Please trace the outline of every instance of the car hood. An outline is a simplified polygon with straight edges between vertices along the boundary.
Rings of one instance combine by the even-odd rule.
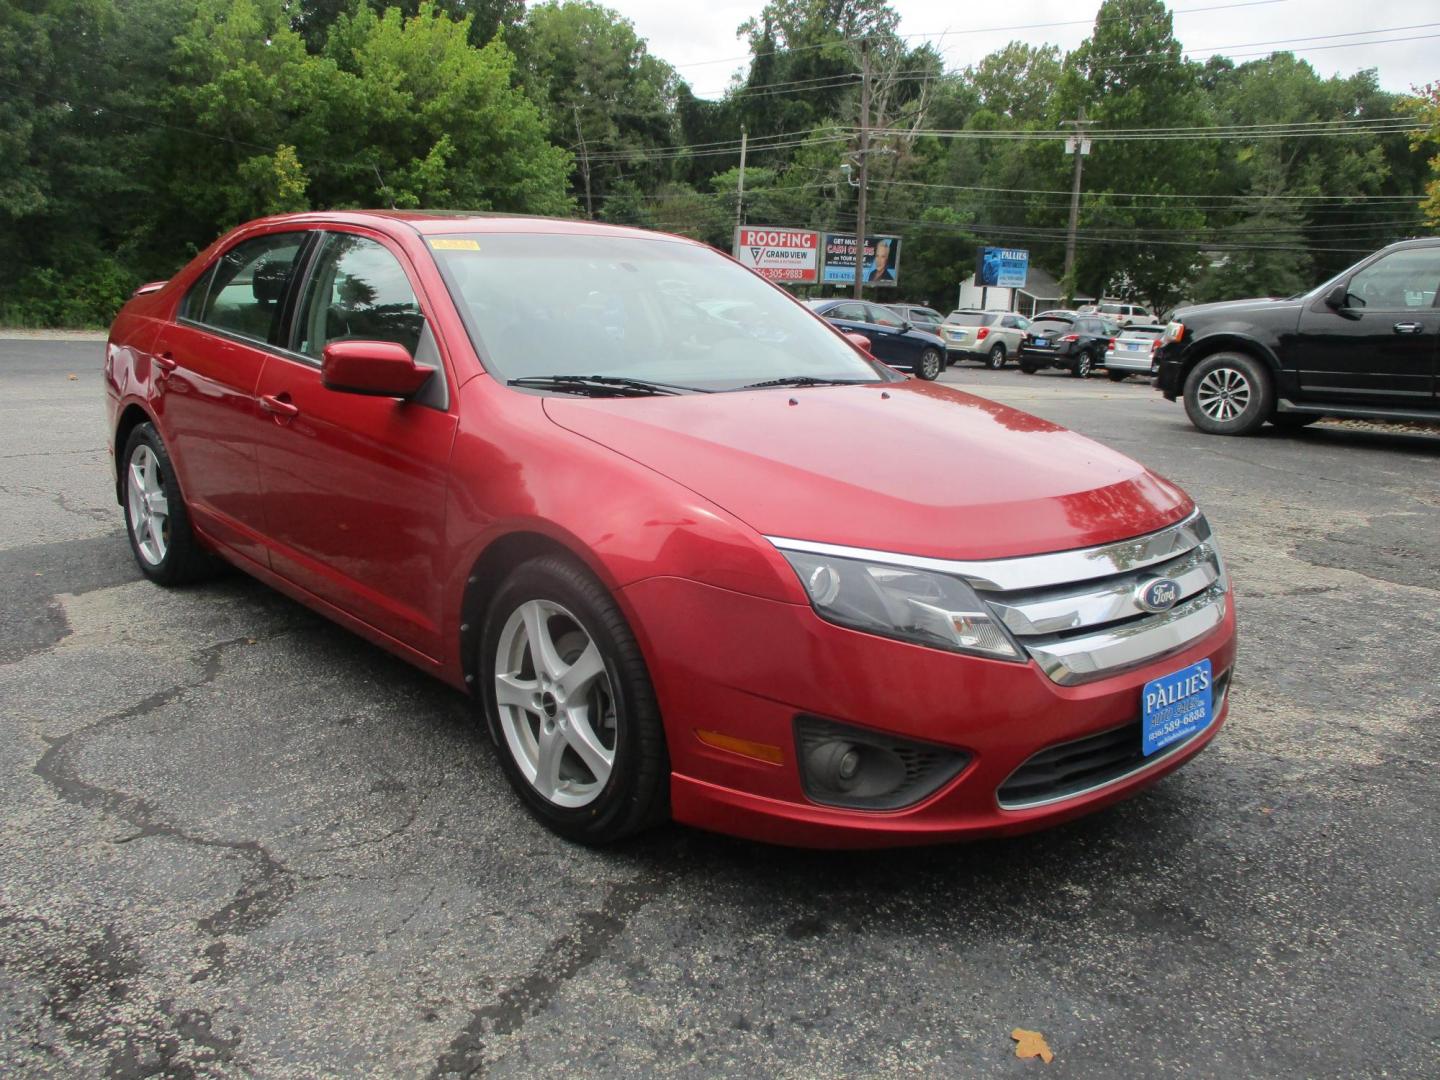
[[[639,398],[546,398],[543,408],[554,423],[631,458],[698,493],[766,535],[952,559],[983,559],[1071,549],[1131,537],[1161,528],[1187,514],[1193,505],[1182,491],[1121,454],[1039,418],[934,383],[910,382]]]
[[[1291,299],[1263,298],[1252,298],[1189,306],[1178,309],[1169,317],[1173,320],[1183,322],[1187,319],[1196,317],[1225,319],[1232,317],[1243,318],[1258,311],[1274,312],[1288,308],[1298,309],[1302,301]]]

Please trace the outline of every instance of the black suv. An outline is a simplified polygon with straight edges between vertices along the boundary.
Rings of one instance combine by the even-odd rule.
[[[1067,369],[1075,376],[1084,378],[1103,363],[1105,353],[1119,332],[1119,326],[1094,315],[1083,315],[1062,311],[1047,311],[1040,314],[1030,325],[1019,350],[1018,365],[1023,373],[1032,374],[1043,367],[1057,367]]]
[[[1249,435],[1267,422],[1286,428],[1300,427],[1326,416],[1440,422],[1440,307],[1440,236],[1392,244],[1307,294],[1287,299],[1244,300],[1178,309],[1167,328],[1157,355],[1159,370],[1155,385],[1169,401],[1181,396],[1193,425],[1210,434]]]

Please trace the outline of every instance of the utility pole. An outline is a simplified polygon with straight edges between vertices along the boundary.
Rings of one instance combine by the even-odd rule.
[[[1074,155],[1074,165],[1071,202],[1065,254],[1064,273],[1065,301],[1067,306],[1072,303],[1075,286],[1074,277],[1080,200],[1084,157],[1090,152],[1090,141],[1085,138],[1087,122],[1083,105],[1080,110],[1078,120],[1063,122],[1075,126],[1075,134],[1067,140],[1066,150]]]
[[[857,299],[863,298],[863,268],[866,231],[869,141],[870,91],[870,62],[868,37],[860,42],[862,71],[858,158],[858,170],[859,174],[857,208],[856,235],[854,262],[855,278],[853,295]]]
[[[737,230],[744,224],[744,193],[747,141],[747,131],[743,124],[741,130],[742,136],[740,152],[735,226]]]
[[[581,154],[581,169],[584,182],[587,217],[593,220],[594,214],[591,190],[591,181],[588,154],[582,131],[578,104],[574,104],[573,108],[578,141]]]

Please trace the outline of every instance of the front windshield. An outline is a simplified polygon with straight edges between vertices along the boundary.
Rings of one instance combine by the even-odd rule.
[[[671,240],[607,235],[521,234],[505,233],[430,237],[430,246],[479,354],[490,371],[503,380],[563,375],[643,380],[682,388],[732,390],[773,379],[794,378],[822,381],[882,381],[891,377],[865,359],[824,324],[759,277],[707,248]]]

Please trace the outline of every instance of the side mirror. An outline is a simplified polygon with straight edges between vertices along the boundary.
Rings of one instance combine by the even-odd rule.
[[[1348,291],[1346,282],[1333,287],[1324,298],[1324,304],[1334,310],[1341,310],[1348,306],[1347,303]]]
[[[366,395],[405,398],[413,396],[433,374],[433,369],[418,366],[405,346],[393,342],[353,340],[330,343],[323,351],[321,368],[322,384],[332,390]]]
[[[872,344],[870,338],[862,334],[851,332],[843,335],[850,343],[858,348],[868,356],[872,355],[871,348]]]

